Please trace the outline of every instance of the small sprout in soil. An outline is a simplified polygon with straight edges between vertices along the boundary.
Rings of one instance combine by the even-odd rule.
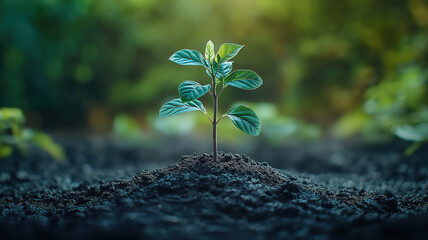
[[[178,89],[180,98],[169,101],[162,106],[159,113],[160,117],[166,117],[197,110],[203,112],[212,124],[213,132],[213,158],[217,162],[217,125],[222,118],[227,116],[237,128],[246,133],[255,136],[259,135],[261,128],[261,123],[255,112],[251,109],[245,106],[239,105],[232,108],[220,117],[218,117],[218,98],[225,88],[230,86],[246,90],[253,90],[261,86],[263,82],[260,76],[253,71],[249,70],[240,69],[232,71],[232,63],[230,60],[245,46],[232,43],[225,43],[221,45],[216,55],[212,41],[208,41],[205,52],[205,57],[199,52],[195,50],[184,49],[176,52],[168,59],[180,65],[198,65],[202,66],[206,69],[206,73],[211,77],[211,83],[203,85],[194,81],[185,81],[181,83]],[[196,100],[207,93],[213,97],[213,114],[212,119],[207,112],[201,101]]]
[[[62,148],[53,141],[51,137],[43,132],[24,127],[25,117],[21,110],[17,108],[0,108],[0,158],[11,156],[15,148],[22,154],[26,154],[28,152],[27,145],[29,143],[35,144],[47,152],[56,160],[60,162],[64,162],[65,156]]]

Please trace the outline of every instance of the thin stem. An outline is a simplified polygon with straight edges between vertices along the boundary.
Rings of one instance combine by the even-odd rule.
[[[408,157],[414,154],[424,143],[425,142],[414,142],[411,146],[406,149],[404,153]]]
[[[218,124],[222,118],[226,116],[227,115],[222,115],[216,122],[216,124]]]
[[[218,105],[216,93],[216,88],[215,77],[214,75],[212,79],[213,87],[213,107],[214,111],[212,123],[213,131],[213,159],[216,163],[217,161],[217,115]]]
[[[216,76],[221,64],[217,64],[217,67],[215,73],[212,65],[211,68],[211,76],[213,80],[213,84],[214,86],[216,85],[215,78],[216,80]],[[215,96],[215,94],[217,93],[214,91],[213,91]],[[215,87],[213,88],[215,89]]]
[[[216,76],[220,66],[220,64],[216,64],[218,65],[216,70],[214,74],[214,80]]]
[[[216,92],[216,75],[219,69],[220,65],[219,63],[216,70],[214,73],[214,69],[212,65],[211,66],[212,87],[212,92],[211,94],[213,98],[213,107],[214,111],[212,120],[210,119],[212,123],[213,131],[213,159],[216,163],[218,159],[217,152],[217,126],[218,120],[217,122],[218,102],[218,96]],[[222,88],[221,92],[224,89]]]
[[[209,115],[208,114],[204,112],[205,116],[208,118],[211,123],[213,123],[213,122]]]

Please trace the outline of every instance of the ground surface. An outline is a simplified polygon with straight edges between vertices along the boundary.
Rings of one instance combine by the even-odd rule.
[[[0,162],[0,239],[91,239],[228,239],[428,239],[428,149],[422,149],[408,159],[402,155],[404,144],[366,145],[328,141],[310,144],[289,144],[284,146],[272,147],[259,144],[249,153],[255,161],[246,155],[221,153],[218,162],[213,162],[210,154],[195,154],[180,156],[183,152],[193,150],[175,143],[169,148],[158,149],[154,147],[126,147],[116,142],[98,138],[75,138],[71,140],[61,139],[67,151],[67,163],[63,165],[54,164],[44,153],[37,151],[25,159],[15,156]],[[16,164],[20,158],[19,171]]]

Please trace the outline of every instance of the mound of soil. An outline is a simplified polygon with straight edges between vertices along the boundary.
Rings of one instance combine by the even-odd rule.
[[[301,239],[309,238],[326,239],[428,239],[427,223],[428,193],[427,182],[410,183],[405,180],[387,181],[371,179],[371,184],[380,186],[370,189],[357,183],[365,177],[334,176],[327,181],[324,175],[305,174],[272,168],[266,163],[259,163],[244,155],[220,153],[218,162],[212,162],[212,155],[204,154],[194,154],[185,156],[177,163],[163,169],[150,171],[142,171],[125,180],[103,181],[89,185],[84,183],[72,185],[73,180],[64,187],[53,184],[49,179],[32,182],[18,188],[6,187],[0,194],[0,235],[5,239],[26,239],[30,238],[49,239],[84,239],[95,238],[110,239],[114,238],[141,239]],[[400,186],[406,187],[404,192]]]
[[[260,163],[250,159],[247,155],[231,154],[232,153],[226,154],[221,152],[218,156],[218,162],[213,162],[213,156],[208,154],[196,154],[183,156],[181,160],[177,163],[172,165],[165,169],[161,169],[153,171],[144,171],[136,175],[135,179],[138,183],[146,185],[158,181],[167,175],[174,175],[182,173],[191,173],[202,176],[218,176],[227,173],[236,176],[247,177],[257,179],[263,184],[271,186],[275,186],[279,185],[285,181],[284,176],[277,170],[271,167],[266,163]]]

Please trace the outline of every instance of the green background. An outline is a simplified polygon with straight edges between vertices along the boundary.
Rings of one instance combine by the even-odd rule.
[[[0,107],[17,107],[23,109],[29,126],[50,130],[68,130],[78,129],[102,133],[113,130],[120,135],[138,137],[136,130],[147,133],[178,134],[209,131],[209,125],[202,114],[192,113],[167,120],[158,118],[157,113],[163,103],[178,96],[177,88],[183,80],[193,80],[205,85],[210,81],[203,68],[195,66],[180,66],[167,60],[177,50],[187,48],[204,52],[206,41],[213,40],[216,52],[221,43],[230,42],[246,45],[234,59],[234,68],[252,69],[264,79],[262,87],[254,91],[228,88],[220,98],[220,111],[225,112],[238,101],[255,108],[262,121],[262,135],[266,138],[280,141],[291,138],[316,139],[322,136],[362,136],[366,139],[391,139],[396,128],[405,125],[417,126],[428,122],[427,66],[428,62],[428,0],[362,0],[354,1],[332,0],[210,0],[0,0]],[[244,134],[232,128],[230,123],[224,123],[220,139]],[[208,95],[201,99],[209,110],[212,104]]]

